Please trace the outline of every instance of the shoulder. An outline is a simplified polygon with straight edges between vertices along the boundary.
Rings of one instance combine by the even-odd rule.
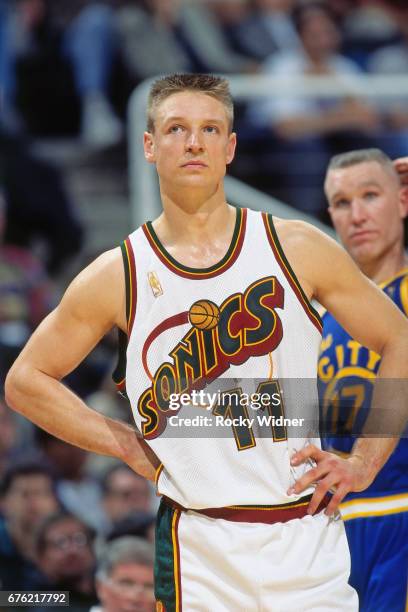
[[[313,254],[314,251],[318,250],[320,245],[324,246],[326,243],[335,243],[329,236],[311,224],[300,220],[290,220],[273,217],[273,222],[277,235],[286,255],[290,253],[293,255],[297,254],[304,255],[306,250],[308,254]]]
[[[125,282],[125,278],[122,254],[119,246],[102,254],[79,273],[69,286],[60,305],[64,309],[68,309],[71,315],[79,319],[94,317],[109,320],[114,325],[124,326]]]
[[[310,300],[315,294],[315,288],[312,276],[309,271],[310,265],[315,259],[315,252],[319,245],[319,241],[325,241],[325,235],[310,224],[299,220],[287,220],[274,217],[273,222],[277,237],[283,252],[286,257],[306,295]]]
[[[333,284],[333,280],[341,274],[350,272],[350,266],[354,269],[354,264],[341,246],[330,236],[314,226],[301,220],[287,220],[274,218],[275,230],[282,249],[301,285],[309,299],[313,297],[319,300],[319,297],[326,288]]]
[[[109,283],[116,285],[120,282],[121,272],[123,275],[123,260],[120,246],[105,252],[100,255],[79,273],[79,274],[74,280],[72,284],[76,286],[85,285],[89,283],[96,286],[101,285],[105,285]]]

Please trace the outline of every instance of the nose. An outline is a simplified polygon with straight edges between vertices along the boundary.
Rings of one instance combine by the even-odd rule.
[[[200,133],[195,131],[191,131],[187,138],[186,143],[186,151],[196,154],[202,152],[204,149],[203,144]]]
[[[352,201],[351,208],[351,219],[354,224],[359,225],[366,220],[367,216],[366,206],[364,204],[361,200],[356,199]]]

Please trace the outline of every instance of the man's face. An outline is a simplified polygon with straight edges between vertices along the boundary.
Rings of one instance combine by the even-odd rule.
[[[330,170],[326,178],[325,189],[329,204],[329,212],[336,231],[345,248],[359,265],[369,264],[384,257],[394,246],[403,240],[403,225],[402,220],[406,215],[406,211],[400,195],[400,186],[397,176],[377,162],[373,161],[356,164],[347,168]]]
[[[112,473],[107,484],[107,490],[104,499],[104,506],[109,519],[114,522],[118,520],[132,512],[139,511],[144,511],[146,512],[150,510],[150,492],[148,483],[145,479],[126,469],[118,469]]]
[[[46,534],[44,548],[42,552],[39,556],[39,566],[46,576],[55,581],[59,581],[70,580],[82,577],[92,571],[94,562],[94,558],[89,537],[88,531],[84,525],[76,519],[72,518],[65,518],[50,526]]]
[[[45,475],[41,474],[18,475],[12,483],[2,502],[2,510],[4,514],[9,522],[18,524],[20,528],[31,529],[41,522],[41,520],[58,509],[58,502],[54,493],[51,479]]]
[[[340,44],[340,34],[334,23],[325,12],[315,9],[310,9],[303,18],[301,29],[299,34],[306,49],[313,57],[323,59],[336,52]]]
[[[153,612],[155,609],[155,602],[153,582],[153,568],[132,562],[117,564],[113,570],[109,578],[105,581],[97,581],[97,593],[105,612]]]
[[[144,147],[146,160],[156,165],[162,189],[170,195],[181,188],[204,190],[209,198],[216,192],[226,172],[226,167],[233,159],[236,142],[235,134],[230,133],[226,110],[223,104],[211,96],[201,93],[187,91],[171,95],[156,108],[155,121],[155,129],[153,134],[145,133]]]

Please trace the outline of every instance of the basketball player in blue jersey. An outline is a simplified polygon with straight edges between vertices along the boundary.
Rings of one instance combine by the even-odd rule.
[[[343,522],[332,517],[345,494],[368,487],[395,447],[397,439],[360,437],[348,459],[322,450],[318,438],[283,427],[255,424],[255,403],[248,406],[236,401],[194,404],[193,393],[233,384],[240,400],[243,386],[253,387],[267,398],[280,397],[280,380],[315,378],[322,321],[309,301],[314,298],[326,306],[359,341],[383,356],[378,376],[408,378],[408,323],[400,311],[364,276],[338,244],[308,224],[274,219],[269,215],[234,208],[225,201],[223,178],[236,150],[236,134],[232,131],[233,105],[226,80],[208,75],[173,75],[157,81],[150,91],[144,147],[146,161],[156,165],[164,213],[131,234],[122,246],[102,255],[73,281],[56,310],[39,326],[12,368],[5,384],[8,404],[46,430],[85,449],[117,457],[148,478],[155,478],[162,500],[157,520],[156,585],[157,610],[207,612],[262,610],[357,610],[357,594],[348,584],[349,556]],[[132,428],[94,412],[60,382],[113,326],[117,326],[127,338],[126,388],[140,439]],[[291,400],[285,396],[285,402],[267,403],[262,408],[272,416],[317,416],[317,401]],[[219,436],[215,428],[178,436],[174,428],[204,414],[226,432]],[[400,395],[392,413],[396,435],[405,423],[406,399]],[[173,396],[188,398],[175,412],[170,406]],[[379,400],[374,392],[373,414],[377,416]]]
[[[329,212],[334,226],[342,243],[362,271],[379,286],[404,314],[408,316],[408,257],[404,250],[404,220],[408,213],[408,187],[401,186],[399,177],[395,168],[403,169],[401,160],[394,166],[390,159],[378,149],[366,149],[337,155],[330,161],[325,182],[325,190],[329,204]],[[341,506],[351,553],[352,567],[350,581],[359,594],[360,610],[364,612],[402,612],[406,610],[408,566],[408,439],[403,437],[385,465],[365,492],[350,492]],[[380,366],[380,356],[351,337],[330,313],[323,315],[323,336],[318,370],[325,431],[323,445],[344,455],[351,451],[354,439],[350,434],[359,433],[370,408],[374,379]]]

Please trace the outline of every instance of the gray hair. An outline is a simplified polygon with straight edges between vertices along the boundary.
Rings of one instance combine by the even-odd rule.
[[[102,582],[107,580],[116,566],[125,563],[133,563],[150,567],[154,565],[154,557],[153,546],[144,539],[133,536],[124,536],[107,543],[104,546],[98,557],[96,578]]]
[[[397,173],[389,156],[384,153],[381,149],[375,148],[368,148],[364,149],[359,149],[339,154],[332,157],[327,168],[327,172],[333,170],[347,168],[361,163],[370,162],[376,162],[390,171],[397,177]]]

